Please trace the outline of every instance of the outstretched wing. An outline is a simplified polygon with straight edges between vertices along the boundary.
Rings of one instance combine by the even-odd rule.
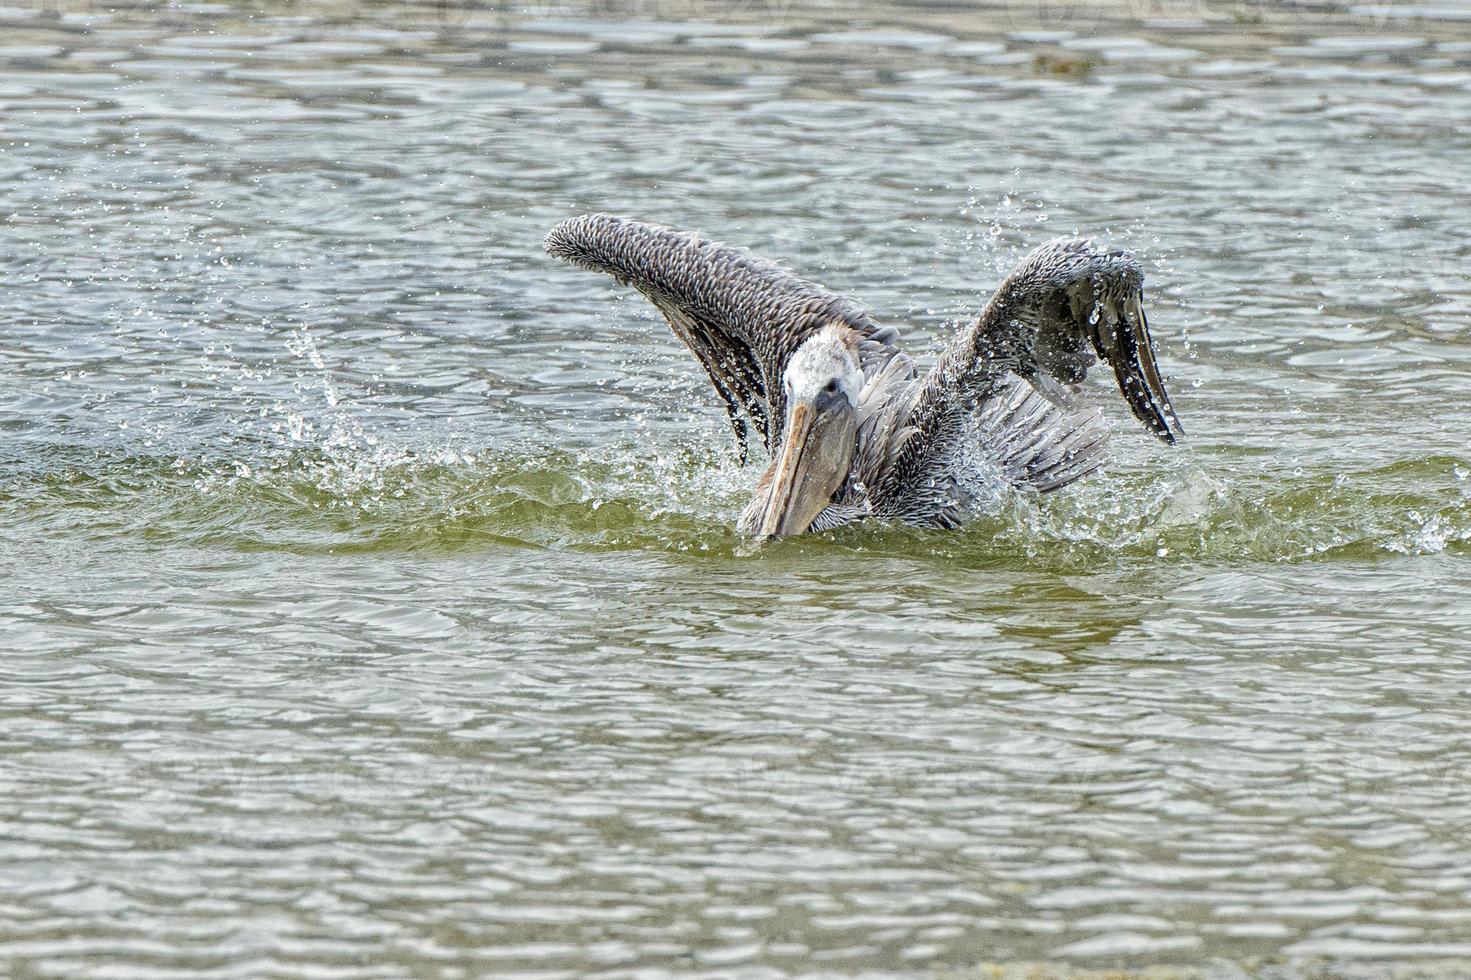
[[[936,380],[972,401],[984,400],[1008,371],[1028,379],[1045,395],[1056,391],[1058,382],[1071,387],[1081,382],[1098,357],[1112,368],[1121,391],[1135,416],[1160,439],[1173,445],[1184,433],[1161,379],[1142,304],[1143,271],[1135,257],[1124,251],[1106,250],[1084,239],[1058,239],[1036,248],[1002,284],[981,314],[964,329],[936,367]]]
[[[1142,306],[1143,270],[1129,253],[1105,250],[1085,240],[1059,239],[1039,247],[1003,282],[980,315],[963,328],[916,388],[905,422],[914,435],[897,448],[883,475],[882,496],[901,498],[935,482],[935,469],[965,436],[967,419],[993,416],[997,405],[1014,394],[1015,375],[1027,379],[1040,394],[1064,409],[1071,403],[1066,386],[1079,384],[1098,357],[1109,363],[1134,414],[1161,439],[1172,444],[1184,433],[1162,384]],[[1060,486],[1101,463],[1102,438],[1066,439],[1053,428],[1047,437],[1061,453],[1047,468],[1073,475],[1048,486]]]
[[[757,430],[768,449],[779,440],[786,407],[782,375],[790,355],[804,339],[832,322],[842,322],[860,333],[860,358],[866,369],[894,355],[898,339],[897,330],[877,326],[863,308],[844,297],[803,280],[743,250],[702,239],[697,235],[603,213],[570,218],[550,231],[544,244],[548,253],[589,269],[604,272],[639,290],[663,313],[677,336],[698,357],[727,408],[744,463],[747,452],[747,418]]]

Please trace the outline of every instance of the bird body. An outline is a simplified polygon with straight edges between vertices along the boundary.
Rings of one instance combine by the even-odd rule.
[[[763,539],[832,528],[870,517],[934,527],[958,526],[984,491],[999,483],[1046,492],[1069,484],[1102,466],[1108,436],[1098,412],[1077,408],[1072,392],[1098,357],[1109,363],[1134,414],[1162,440],[1173,443],[1182,432],[1160,378],[1142,307],[1143,273],[1134,257],[1077,239],[1059,239],[1037,248],[1002,284],[981,313],[960,330],[925,373],[900,346],[896,329],[878,324],[862,306],[742,251],[682,231],[595,213],[570,219],[554,228],[544,243],[548,253],[634,286],[664,314],[674,332],[699,359],[726,407],[744,462],[753,427],[773,458],[737,525],[743,533]]]

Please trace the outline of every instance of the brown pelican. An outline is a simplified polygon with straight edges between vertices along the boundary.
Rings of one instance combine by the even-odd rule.
[[[604,214],[573,217],[554,228],[544,241],[548,253],[636,287],[661,311],[681,341],[699,358],[727,409],[744,463],[749,426],[754,426],[773,458],[737,525],[743,533],[764,539],[829,529],[871,516],[931,527],[956,527],[986,491],[1002,483],[1043,492],[1067,485],[1101,466],[1108,433],[1098,413],[1077,408],[1073,396],[1096,356],[1109,364],[1134,415],[1167,444],[1184,435],[1160,377],[1142,305],[1143,272],[1133,256],[1076,239],[1059,239],[1038,247],[1006,278],[980,314],[962,328],[926,374],[900,349],[897,330],[879,324],[860,306],[746,252],[673,229]]]

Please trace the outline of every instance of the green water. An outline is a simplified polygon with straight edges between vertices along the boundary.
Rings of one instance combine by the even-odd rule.
[[[0,973],[18,976],[968,976],[990,963],[1201,970],[1222,977],[1454,975],[1471,951],[1471,438],[1465,430],[1471,243],[1471,39],[1457,9],[1402,4],[1345,11],[1276,4],[1041,5],[492,6],[274,4],[0,9],[0,259],[5,315],[0,384]],[[1105,473],[1045,499],[1007,495],[955,533],[869,525],[752,548],[732,531],[760,467],[739,468],[722,412],[693,360],[640,298],[541,254],[546,228],[587,209],[632,213],[749,246],[868,304],[923,356],[1040,240],[1077,231],[1135,249],[1146,266],[1151,324],[1189,443],[1171,451],[1136,429],[1109,383],[1088,387],[1116,429]]]

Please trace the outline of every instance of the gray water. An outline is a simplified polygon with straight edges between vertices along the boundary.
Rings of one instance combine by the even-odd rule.
[[[0,637],[0,973],[18,976],[979,976],[992,964],[1207,968],[1215,975],[1334,976],[1471,957],[1471,448],[1466,409],[1471,366],[1471,22],[1458,4],[1337,8],[1258,3],[820,7],[571,1],[542,8],[336,4],[40,5],[0,9]],[[632,214],[749,246],[868,304],[924,354],[1036,243],[1075,231],[1135,249],[1148,269],[1151,322],[1190,443],[1170,451],[1136,428],[1107,380],[1089,386],[1117,432],[1109,470],[1049,499],[1009,498],[958,533],[870,525],[750,550],[732,528],[760,467],[738,468],[723,414],[694,362],[640,297],[542,255],[539,239],[559,219],[590,209]]]

